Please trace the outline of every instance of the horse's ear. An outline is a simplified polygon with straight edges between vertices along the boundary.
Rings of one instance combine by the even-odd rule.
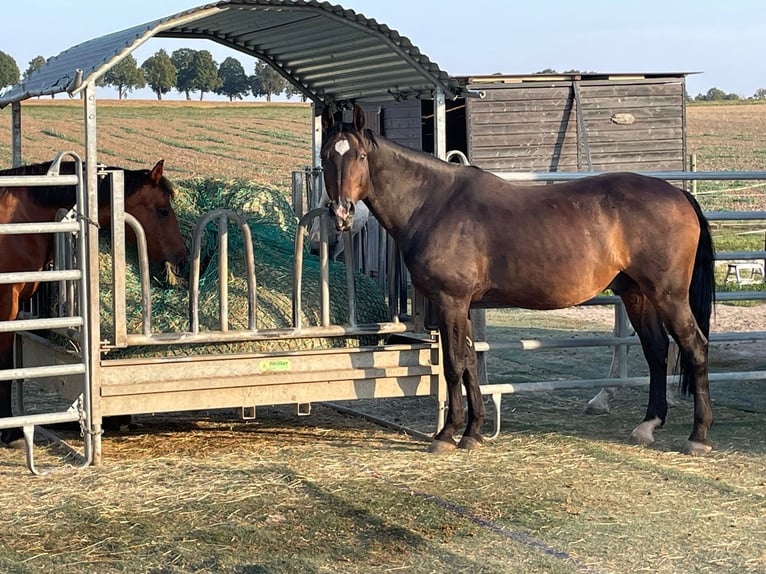
[[[353,113],[353,122],[354,128],[358,131],[363,131],[365,124],[365,117],[364,110],[358,104],[354,104]]]
[[[163,175],[164,159],[160,159],[157,163],[152,170],[150,176],[152,180],[156,183],[160,181]]]
[[[322,128],[325,133],[331,128],[332,128],[335,122],[334,116],[331,105],[328,105],[323,108],[322,115]]]

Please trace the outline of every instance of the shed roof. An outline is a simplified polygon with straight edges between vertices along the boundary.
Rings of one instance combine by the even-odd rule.
[[[584,72],[574,72],[554,73],[516,74],[497,74],[474,76],[455,76],[456,83],[465,88],[478,84],[496,85],[511,84],[536,84],[562,82],[585,81],[630,82],[648,80],[655,80],[664,82],[671,81],[684,81],[687,76],[698,72],[644,72],[628,73],[624,72],[612,73]]]
[[[209,39],[269,63],[311,99],[323,103],[351,101],[370,103],[430,96],[440,88],[447,98],[458,97],[462,88],[406,38],[383,24],[340,6],[314,0],[227,0],[206,5],[87,41],[62,52],[21,82],[0,92],[0,107],[32,97],[67,92],[74,94],[93,83],[112,67],[149,39],[156,37]]]

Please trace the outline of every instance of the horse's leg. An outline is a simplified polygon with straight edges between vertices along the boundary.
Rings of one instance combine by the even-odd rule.
[[[641,293],[637,286],[633,285],[619,293],[624,303],[629,320],[634,327],[641,343],[643,352],[649,368],[650,382],[649,400],[644,421],[632,431],[631,437],[637,444],[648,445],[654,442],[654,430],[663,425],[667,415],[667,398],[666,394],[667,380],[667,356],[669,343],[667,333],[656,309],[651,303],[648,298]]]
[[[0,370],[10,369],[13,368],[13,333],[0,333]],[[0,381],[0,418],[6,418],[13,415],[12,408],[12,381]],[[0,441],[7,446],[16,448],[22,446],[23,434],[20,428],[13,428],[11,429],[3,429],[0,433]]]
[[[617,389],[616,385],[611,387],[604,387],[592,398],[588,402],[585,407],[584,414],[589,415],[609,414],[610,410],[609,402],[614,398]],[[608,378],[615,378],[619,376],[619,364],[617,351],[614,351],[608,374]],[[618,328],[615,324],[613,331],[613,336],[619,336]]]
[[[436,435],[429,448],[429,452],[440,453],[456,449],[455,435],[463,426],[465,419],[461,386],[461,382],[466,366],[466,337],[468,333],[467,304],[462,304],[450,298],[443,297],[438,300],[432,300],[437,313],[443,356],[443,365],[448,394],[448,406],[445,425]]]
[[[473,341],[472,325],[469,317],[467,321],[467,334],[464,342],[465,346],[465,366],[463,374],[463,382],[465,386],[468,408],[468,417],[466,429],[459,443],[459,448],[472,449],[481,446],[483,442],[481,430],[485,417],[485,405],[480,390],[478,375],[478,360]]]
[[[694,396],[694,422],[692,431],[683,449],[684,453],[692,455],[705,455],[713,449],[706,435],[713,422],[713,417],[709,392],[708,369],[708,339],[698,326],[688,302],[658,301],[656,305],[678,346],[683,370],[691,376],[690,389]]]
[[[604,387],[592,398],[588,402],[585,407],[584,414],[589,415],[609,414],[610,410],[609,402],[613,399],[616,394],[617,388],[615,385],[610,387]],[[608,378],[618,378],[620,375],[620,369],[621,365],[620,356],[615,348],[610,366],[608,372]],[[622,335],[621,328],[621,322],[618,318],[622,312],[615,306],[615,324],[613,330],[613,336],[617,337]]]
[[[24,287],[24,284],[7,285],[0,285],[0,317],[4,320],[15,320],[18,313],[19,296]],[[12,369],[14,365],[13,348],[14,332],[0,333],[0,370]],[[6,418],[12,416],[12,381],[0,381],[0,418]],[[0,431],[0,442],[10,447],[19,448],[23,446],[23,434],[20,428],[13,428]]]

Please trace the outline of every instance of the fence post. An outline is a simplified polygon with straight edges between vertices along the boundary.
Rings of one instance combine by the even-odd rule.
[[[697,172],[697,157],[695,152],[690,155],[690,172]],[[691,184],[691,193],[696,196],[697,190],[697,181],[692,179]]]

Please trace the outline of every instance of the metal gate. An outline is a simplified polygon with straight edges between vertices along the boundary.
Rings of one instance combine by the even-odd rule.
[[[55,157],[46,175],[34,176],[0,176],[0,186],[12,188],[57,185],[76,187],[76,205],[57,222],[21,223],[0,224],[0,235],[53,234],[56,239],[57,249],[67,244],[74,249],[71,257],[56,257],[57,263],[53,269],[34,271],[16,271],[0,273],[0,284],[33,283],[57,283],[63,298],[67,293],[74,297],[65,305],[59,305],[56,317],[35,317],[21,312],[16,320],[0,321],[0,332],[7,333],[43,329],[76,331],[82,341],[88,341],[88,322],[83,318],[89,308],[88,291],[85,284],[88,262],[86,247],[89,230],[82,161],[74,152],[62,152]],[[0,419],[0,429],[23,428],[27,465],[34,474],[44,474],[50,471],[37,470],[34,460],[34,434],[36,425],[79,422],[83,429],[89,428],[90,405],[88,345],[82,345],[81,359],[75,363],[46,365],[5,369],[0,370],[0,382],[10,382],[52,377],[76,376],[81,381],[81,395],[67,410],[30,414],[24,414],[22,392],[17,392],[16,416]],[[84,432],[84,452],[80,466],[88,466],[92,460],[92,442],[90,433]],[[59,173],[64,158],[75,163],[75,172],[72,176]]]

